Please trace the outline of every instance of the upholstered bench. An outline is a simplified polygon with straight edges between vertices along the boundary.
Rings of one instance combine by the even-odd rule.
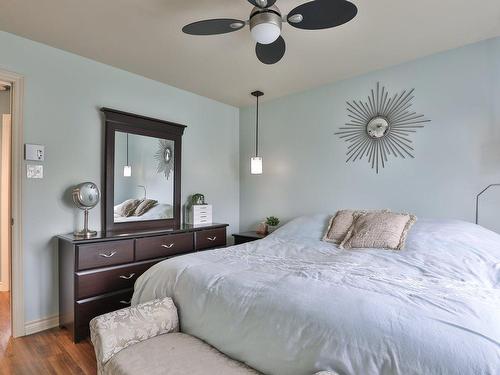
[[[240,362],[231,359],[206,343],[192,336],[179,332],[179,321],[176,307],[171,298],[164,298],[105,314],[95,318],[90,323],[91,339],[94,346],[97,361],[98,375],[213,375],[255,375],[259,373]],[[321,372],[322,375],[333,374],[329,372]]]

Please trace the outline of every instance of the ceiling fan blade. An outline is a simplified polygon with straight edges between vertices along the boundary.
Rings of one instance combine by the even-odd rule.
[[[187,25],[183,27],[182,31],[187,34],[194,35],[212,35],[229,33],[235,31],[239,30],[246,25],[245,21],[234,19],[210,19],[192,23]]]
[[[352,3],[346,0],[314,0],[301,5],[293,9],[287,16],[288,21],[291,26],[301,29],[313,30],[331,28],[341,25],[353,19],[357,14],[357,7]]]
[[[262,63],[270,65],[276,63],[281,60],[285,53],[286,49],[286,45],[284,39],[280,36],[276,41],[270,44],[263,44],[257,43],[255,48],[257,57]]]
[[[276,2],[276,0],[248,0],[248,2],[257,7],[262,8],[267,8],[273,6]]]

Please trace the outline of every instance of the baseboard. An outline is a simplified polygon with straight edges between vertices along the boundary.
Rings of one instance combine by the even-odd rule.
[[[0,292],[8,292],[9,290],[9,286],[4,284],[4,283],[0,281]]]
[[[30,335],[36,333],[59,326],[59,317],[60,316],[57,315],[53,316],[28,322],[25,325],[25,335]]]

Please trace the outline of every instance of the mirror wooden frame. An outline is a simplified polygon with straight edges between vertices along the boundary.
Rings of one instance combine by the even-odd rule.
[[[103,206],[103,232],[123,232],[180,228],[181,202],[181,170],[182,136],[187,126],[108,108],[102,108],[105,124],[104,177],[105,181],[102,208]],[[115,135],[116,131],[128,133],[165,139],[174,141],[174,188],[173,219],[150,220],[118,223],[114,223],[114,182],[115,160]]]

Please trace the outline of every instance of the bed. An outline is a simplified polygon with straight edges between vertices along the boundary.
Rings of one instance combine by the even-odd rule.
[[[400,374],[471,374],[500,375],[500,236],[479,226],[460,221],[419,220],[412,228],[404,251],[365,249],[340,250],[336,245],[320,241],[328,219],[325,214],[296,219],[262,240],[241,245],[173,258],[155,265],[137,280],[132,303],[136,304],[160,297],[171,296],[179,309],[182,330],[206,341],[224,353],[266,374],[283,375],[301,375],[323,370],[333,370],[341,375]]]

